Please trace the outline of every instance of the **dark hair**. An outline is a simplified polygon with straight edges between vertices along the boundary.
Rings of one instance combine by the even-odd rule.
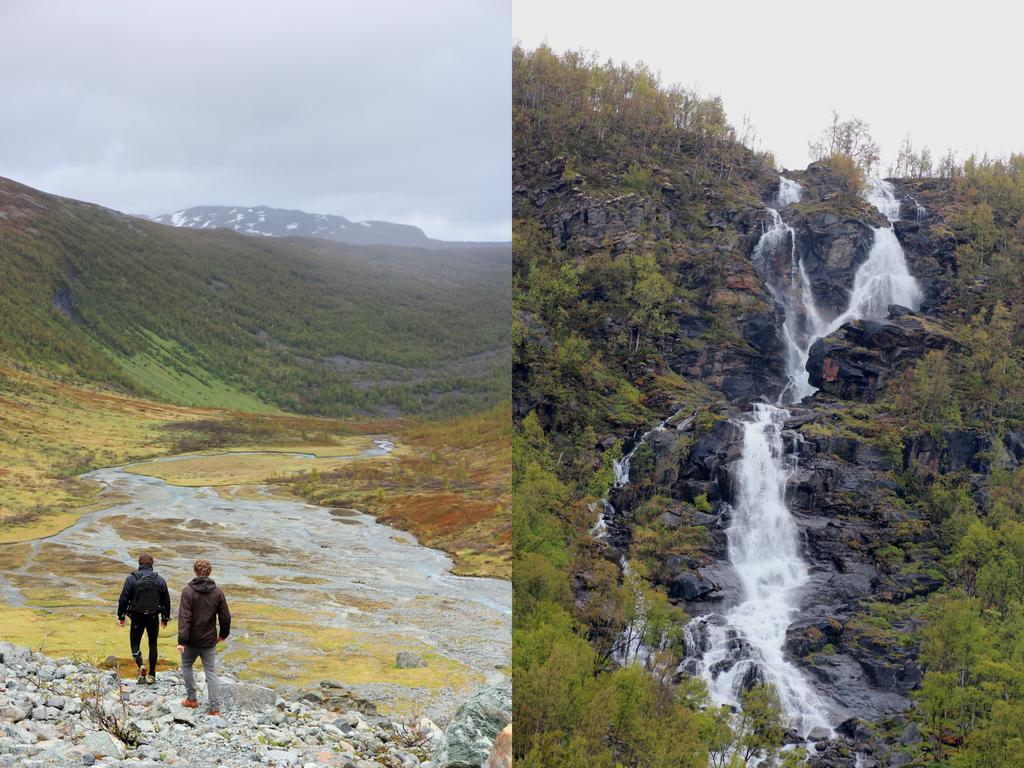
[[[148,553],[144,553],[139,556],[138,561],[139,565],[145,567],[152,567],[154,560],[152,556]]]

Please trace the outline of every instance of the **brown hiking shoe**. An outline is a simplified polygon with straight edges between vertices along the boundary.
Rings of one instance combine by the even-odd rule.
[[[181,701],[181,706],[189,708],[194,708],[192,709],[198,708],[199,704],[197,700],[196,700],[186,698]]]
[[[206,713],[210,716],[220,716],[220,711],[215,709],[211,709]]]

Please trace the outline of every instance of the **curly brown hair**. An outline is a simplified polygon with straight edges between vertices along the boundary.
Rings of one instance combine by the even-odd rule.
[[[139,566],[144,567],[152,567],[154,563],[154,559],[151,554],[147,553],[140,554],[138,558],[138,562]]]
[[[203,559],[197,559],[193,564],[194,573],[199,577],[204,578],[209,576],[212,571],[212,566],[209,560]]]

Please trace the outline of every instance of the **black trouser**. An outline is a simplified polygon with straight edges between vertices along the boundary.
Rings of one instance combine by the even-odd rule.
[[[159,614],[130,614],[130,646],[132,655],[137,665],[142,666],[143,657],[140,648],[140,644],[144,631],[148,637],[149,653],[149,661],[148,674],[154,675],[158,657],[157,644],[160,625],[160,619]]]

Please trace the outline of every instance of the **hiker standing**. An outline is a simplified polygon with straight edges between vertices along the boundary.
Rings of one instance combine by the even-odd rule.
[[[153,557],[148,553],[142,553],[138,560],[139,568],[126,578],[118,603],[118,622],[123,628],[126,614],[130,617],[130,646],[131,654],[138,668],[138,683],[143,684],[154,684],[158,656],[157,645],[160,626],[166,627],[170,618],[170,599],[166,581],[153,570]],[[149,650],[149,665],[145,667],[140,646],[143,633],[147,635]]]
[[[181,702],[183,706],[193,708],[198,707],[193,665],[197,657],[202,661],[209,697],[209,714],[218,716],[220,707],[219,683],[216,673],[216,644],[225,640],[229,635],[231,618],[226,599],[221,589],[209,577],[212,571],[211,562],[200,558],[194,562],[195,577],[183,589],[179,603],[178,624],[178,650],[181,654],[181,669],[186,688],[186,698]]]

